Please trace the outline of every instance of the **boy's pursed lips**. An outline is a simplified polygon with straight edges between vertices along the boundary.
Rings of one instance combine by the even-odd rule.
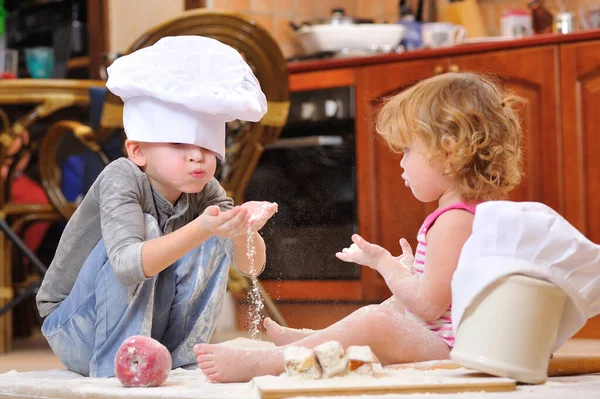
[[[195,178],[201,178],[205,176],[206,172],[202,169],[194,169],[190,174]]]

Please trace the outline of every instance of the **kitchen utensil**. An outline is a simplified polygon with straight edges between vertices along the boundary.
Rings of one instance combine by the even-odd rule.
[[[306,54],[320,53],[324,51],[333,51],[343,53],[354,53],[387,52],[393,51],[399,44],[406,29],[404,26],[397,24],[348,24],[330,25],[321,25],[303,26],[296,31],[296,37]]]
[[[0,49],[0,80],[7,79],[13,79],[17,77],[18,65],[18,54],[17,50],[11,49]]]
[[[29,73],[33,78],[49,78],[53,69],[55,60],[54,59],[54,50],[50,47],[34,47],[25,49],[25,56],[26,66]]]
[[[553,17],[551,13],[546,9],[544,5],[543,0],[534,0],[527,5],[531,9],[532,17],[533,29],[535,33],[549,33],[552,31],[553,23]]]
[[[531,14],[528,11],[520,9],[510,9],[504,11],[501,18],[501,32],[502,36],[516,38],[524,37],[533,35],[532,20]]]
[[[423,22],[423,9],[424,7],[423,0],[418,0],[417,11],[416,9],[415,16],[415,21],[419,22]]]
[[[553,32],[556,33],[566,34],[574,32],[577,30],[576,19],[575,14],[570,12],[560,12],[554,16],[553,28]]]
[[[566,299],[566,293],[551,283],[522,275],[511,275],[498,281],[483,291],[467,309],[456,331],[455,345],[450,354],[451,359],[462,366],[498,376],[513,378],[518,381],[537,385],[546,381],[549,360],[555,343],[558,329]]]
[[[344,8],[335,8],[331,10],[331,16],[328,18],[317,18],[310,20],[306,20],[298,24],[294,22],[290,22],[290,26],[296,31],[306,26],[327,25],[332,25],[336,26],[341,25],[346,25],[359,24],[372,23],[375,21],[372,19],[361,18],[346,16]]]
[[[422,41],[423,47],[434,48],[448,47],[462,42],[466,36],[466,29],[461,25],[456,25],[444,22],[432,22],[422,24]]]
[[[406,0],[400,0],[399,7],[399,11],[400,21],[413,21],[415,20],[415,16],[411,7],[406,5]]]
[[[466,36],[471,37],[484,37],[488,35],[487,29],[482,16],[477,0],[436,0],[436,4],[438,15],[437,21],[442,22],[447,22],[464,26],[466,32]]]
[[[422,47],[422,23],[417,21],[406,21],[402,20],[398,23],[406,28],[401,41],[402,46],[407,50],[412,50],[417,49]]]

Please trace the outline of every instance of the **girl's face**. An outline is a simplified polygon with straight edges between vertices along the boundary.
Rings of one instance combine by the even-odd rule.
[[[454,182],[452,178],[443,175],[443,165],[440,163],[431,164],[428,156],[429,153],[426,145],[419,140],[413,140],[410,146],[404,148],[404,153],[400,165],[403,170],[402,177],[404,179],[406,186],[410,187],[413,194],[420,202],[427,202],[438,201],[443,195],[451,191],[454,186]]]
[[[189,144],[167,143],[141,143],[143,153],[146,163],[144,171],[148,176],[154,189],[158,191],[163,197],[172,203],[176,202],[181,193],[199,193],[213,177],[216,170],[216,155],[211,151],[195,145]]]

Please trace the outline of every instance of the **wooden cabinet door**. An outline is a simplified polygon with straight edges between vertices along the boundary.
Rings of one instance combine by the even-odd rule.
[[[375,121],[377,109],[383,99],[403,90],[420,81],[444,70],[447,65],[447,60],[419,60],[361,68],[356,72],[356,147],[359,232],[368,240],[383,246],[394,254],[401,253],[398,241],[404,236],[415,248],[417,231],[426,216],[433,208],[416,200],[401,178],[400,155],[392,153],[385,143],[375,131]],[[390,293],[383,280],[377,272],[364,267],[361,274],[362,296],[363,300],[379,300],[387,298]]]
[[[600,100],[600,40],[582,43],[562,45],[560,49],[562,116],[564,164],[565,204],[565,216],[573,225],[594,242],[600,243],[600,116],[599,108]]]
[[[561,45],[560,52],[562,117],[564,173],[565,199],[565,217],[588,238],[596,243],[600,243],[600,115],[598,108],[600,102],[600,40],[590,42]],[[600,315],[589,320],[584,328],[578,332],[577,337],[600,339]]]
[[[517,201],[535,201],[544,203],[562,214],[564,210],[561,149],[560,112],[558,93],[558,46],[546,46],[514,50],[506,50],[451,58],[450,70],[470,71],[490,74],[499,78],[508,88],[522,98],[523,102],[520,112],[524,134],[522,139],[523,159],[523,178],[521,183],[510,195],[509,199]]]

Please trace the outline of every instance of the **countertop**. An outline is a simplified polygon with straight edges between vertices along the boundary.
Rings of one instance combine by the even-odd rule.
[[[325,59],[296,61],[288,63],[288,70],[290,74],[345,68],[351,68],[409,60],[433,58],[501,50],[577,42],[600,39],[600,28],[567,34],[542,34],[524,38],[498,41],[484,41],[475,43],[461,44],[450,47],[438,49],[425,49],[396,53],[380,54],[357,57],[345,57]]]

